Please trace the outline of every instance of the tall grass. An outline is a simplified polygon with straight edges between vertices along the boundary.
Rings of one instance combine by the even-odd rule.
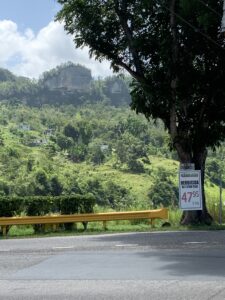
[[[169,212],[169,221],[171,225],[171,226],[175,227],[179,227],[180,226],[180,222],[182,214],[182,211],[181,210],[177,208],[172,208],[174,209],[170,209]]]
[[[220,212],[219,197],[214,197],[210,199],[210,200],[207,204],[208,209],[210,214],[213,218],[214,222],[219,223],[219,216]],[[225,201],[222,201],[222,223],[224,223],[225,221]],[[225,199],[225,196],[224,197]]]

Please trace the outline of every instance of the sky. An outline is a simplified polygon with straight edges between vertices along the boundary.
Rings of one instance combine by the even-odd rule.
[[[101,63],[89,58],[88,52],[88,48],[80,49],[76,49],[72,37],[65,32],[62,24],[58,22],[54,22],[54,17],[60,8],[56,0],[0,0],[0,67],[10,69],[14,74],[37,79],[45,71],[47,71],[65,62],[70,61],[83,65],[90,69],[94,77],[103,77],[112,75],[109,62],[105,61]]]

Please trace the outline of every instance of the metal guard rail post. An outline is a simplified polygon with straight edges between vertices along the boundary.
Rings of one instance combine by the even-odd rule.
[[[26,225],[31,224],[29,225],[40,224],[52,224],[56,230],[56,224],[65,223],[90,222],[103,221],[103,226],[106,230],[106,221],[123,220],[148,219],[151,220],[151,224],[152,226],[155,219],[168,219],[168,208],[164,208],[160,209],[140,211],[117,212],[101,213],[82,214],[64,215],[55,215],[35,216],[13,217],[0,217],[0,224],[2,231],[3,235],[7,235],[7,226],[18,225]]]

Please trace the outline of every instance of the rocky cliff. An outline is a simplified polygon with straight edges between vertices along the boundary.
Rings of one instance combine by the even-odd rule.
[[[49,89],[49,90],[53,90],[60,89],[73,91],[74,90],[83,90],[89,88],[92,80],[91,71],[88,69],[82,66],[69,63],[69,64],[58,67],[57,68],[45,73],[42,79],[43,85]]]

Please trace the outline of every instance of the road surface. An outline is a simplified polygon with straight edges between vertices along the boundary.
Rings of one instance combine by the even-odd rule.
[[[140,299],[207,300],[211,299],[220,300],[225,300],[225,231],[189,231],[187,232],[135,233],[104,235],[23,239],[0,240],[0,300],[17,299],[26,300],[41,299],[45,300],[52,299],[56,300],[85,299]]]

